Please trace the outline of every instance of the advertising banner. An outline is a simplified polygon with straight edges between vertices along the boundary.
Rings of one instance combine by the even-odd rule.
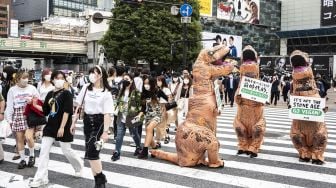
[[[254,24],[258,24],[260,23],[259,19],[260,15],[260,0],[218,0],[217,9],[217,18],[220,19],[228,20],[237,22],[241,22]]]
[[[197,0],[199,1],[200,9],[200,14],[201,16],[212,17],[212,0]]]
[[[325,112],[324,114],[323,108],[325,108],[325,98],[306,97],[300,96],[290,96],[290,103],[291,107],[289,110],[289,116],[291,119],[302,120],[311,121],[324,122]]]
[[[210,48],[217,45],[222,44],[223,44],[230,47],[230,55],[234,57],[240,57],[242,52],[242,37],[240,36],[223,34],[219,33],[203,32],[202,33],[202,39],[215,39],[211,41],[202,41],[203,48]]]
[[[263,81],[247,77],[243,76],[239,91],[239,93],[243,98],[251,100],[262,103],[264,103],[264,104],[269,101],[271,94],[271,90],[272,84],[267,82],[263,82]]]
[[[336,25],[336,1],[334,0],[321,0],[321,26],[327,26]]]

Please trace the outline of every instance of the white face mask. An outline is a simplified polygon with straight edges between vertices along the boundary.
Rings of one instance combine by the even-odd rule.
[[[184,84],[189,84],[189,80],[185,79],[187,80],[183,80]]]
[[[149,84],[145,84],[144,86],[145,90],[149,91],[150,89],[150,85]]]
[[[96,83],[97,79],[95,74],[91,73],[89,76],[89,81],[92,83]]]
[[[60,79],[58,80],[54,80],[54,82],[55,88],[60,89],[64,88],[64,86],[65,80]]]
[[[72,77],[70,76],[67,77],[67,83],[68,81],[71,85],[72,83]]]
[[[179,81],[177,80],[179,79],[174,77],[173,80],[175,82]]]
[[[28,78],[24,79],[21,79],[20,81],[20,85],[24,87],[26,87],[28,84]]]
[[[162,82],[157,82],[157,86],[160,87],[162,86]]]
[[[51,75],[45,75],[44,79],[47,81],[50,81],[51,79]]]
[[[7,78],[7,73],[5,72],[3,72],[3,77],[6,78]]]

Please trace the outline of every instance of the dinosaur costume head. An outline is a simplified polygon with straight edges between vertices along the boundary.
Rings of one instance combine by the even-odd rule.
[[[219,61],[217,60],[220,60],[228,54],[230,50],[229,48],[223,45],[219,45],[209,49],[204,49],[200,52],[196,61],[196,63],[199,62],[201,62],[205,64],[222,65],[232,65],[224,60],[222,63],[218,63]]]
[[[316,84],[314,80],[313,72],[309,63],[309,58],[308,54],[299,50],[294,50],[290,56],[290,61],[293,68],[292,76],[293,78],[293,91],[295,95],[303,96],[307,96],[317,94]]]
[[[296,50],[292,52],[290,56],[290,61],[293,68],[293,74],[292,72],[293,79],[300,80],[300,79],[309,78],[309,79],[313,78],[313,73],[309,63],[309,58],[308,54],[303,52],[299,50]]]
[[[242,76],[251,77],[249,78],[254,78],[258,79],[259,77],[259,65],[257,61],[258,60],[257,53],[253,47],[249,45],[243,49],[242,58],[242,63],[240,67],[240,72]]]

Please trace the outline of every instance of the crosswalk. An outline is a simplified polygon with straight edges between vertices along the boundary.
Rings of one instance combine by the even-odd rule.
[[[291,121],[288,117],[288,110],[277,108],[265,108],[266,127],[266,136],[260,153],[257,158],[252,159],[247,156],[237,156],[237,139],[232,125],[236,112],[236,108],[229,107],[224,109],[220,117],[218,117],[218,126],[217,135],[221,143],[220,154],[225,161],[225,167],[220,169],[210,169],[206,167],[200,166],[192,168],[183,168],[164,161],[153,158],[146,160],[140,160],[133,156],[134,148],[129,146],[132,141],[132,139],[128,133],[125,137],[120,161],[112,162],[110,158],[115,146],[111,142],[104,145],[104,149],[101,154],[101,159],[103,162],[103,168],[108,180],[108,187],[212,187],[278,187],[282,188],[297,187],[310,187],[327,188],[336,187],[336,112],[328,112],[326,115],[326,121],[328,129],[328,145],[325,153],[326,163],[322,166],[317,166],[310,163],[298,163],[297,152],[293,147],[289,135]],[[72,187],[70,188],[89,187],[94,187],[89,163],[85,162],[84,178],[77,178],[73,177],[74,171],[63,155],[60,147],[57,143],[51,150],[49,168],[49,179],[50,183],[47,187],[59,188]],[[5,156],[5,162],[0,165],[0,187],[28,187],[29,178],[33,177],[36,170],[36,168],[20,170],[16,169],[18,161],[12,161],[13,154],[13,147],[16,141],[12,138],[8,138],[4,144]],[[76,150],[78,155],[84,157],[84,138],[82,125],[79,125],[72,148]],[[162,144],[162,150],[175,152],[175,147],[174,140],[168,144]],[[173,126],[170,132],[172,138],[174,138]],[[143,144],[144,138],[141,139]]]

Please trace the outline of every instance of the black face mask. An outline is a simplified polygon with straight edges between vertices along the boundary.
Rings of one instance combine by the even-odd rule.
[[[124,86],[127,87],[130,85],[130,81],[126,80],[124,80],[123,83]]]

